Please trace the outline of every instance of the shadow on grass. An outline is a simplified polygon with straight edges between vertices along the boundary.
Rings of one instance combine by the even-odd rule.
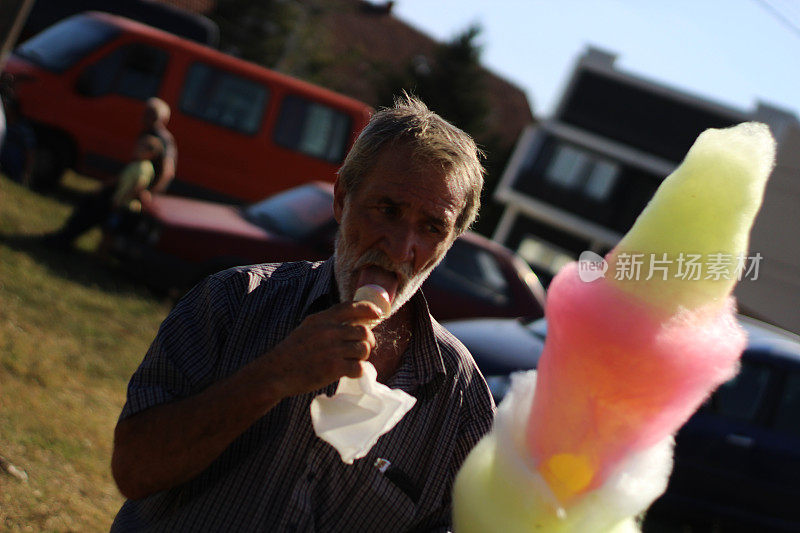
[[[38,236],[0,234],[0,242],[10,248],[26,254],[48,270],[51,274],[85,286],[120,295],[142,296],[169,302],[174,298],[165,292],[150,287],[142,281],[136,279],[118,263],[97,253],[74,247],[66,249],[57,249],[50,246]]]
[[[65,175],[59,182],[46,186],[37,186],[31,187],[31,191],[41,196],[74,206],[82,203],[85,199],[99,191],[104,186],[103,182],[94,180],[90,178],[80,178],[82,187],[75,187],[75,178]]]

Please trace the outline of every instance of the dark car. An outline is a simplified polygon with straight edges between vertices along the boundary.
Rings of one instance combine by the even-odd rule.
[[[333,213],[333,187],[330,183],[314,182],[287,190],[252,205],[241,207],[166,195],[156,195],[141,214],[125,221],[123,226],[108,233],[104,245],[107,251],[129,269],[144,276],[151,284],[164,289],[175,288],[183,290],[210,274],[230,267],[257,263],[299,260],[324,260],[331,256],[337,225]],[[543,315],[544,290],[527,264],[508,249],[475,233],[465,232],[456,242],[422,287],[433,314],[439,320],[479,316],[538,317]]]
[[[681,517],[693,522],[713,523],[724,531],[745,529],[749,531],[800,531],[800,369],[800,337],[741,315],[739,321],[748,333],[748,342],[737,376],[719,388],[677,434],[674,467],[666,493],[655,502],[648,514],[648,520]],[[508,388],[510,372],[535,369],[542,351],[547,330],[546,319],[534,320],[491,319],[454,321],[444,325],[470,349],[488,382],[496,401],[501,401]]]

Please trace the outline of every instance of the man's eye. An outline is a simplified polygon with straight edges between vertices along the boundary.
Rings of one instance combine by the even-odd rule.
[[[381,205],[379,206],[378,207],[378,211],[384,215],[393,216],[397,214],[398,210],[396,206],[388,205]]]
[[[436,234],[437,235],[442,233],[442,229],[440,226],[433,224],[429,224],[427,228],[427,231],[432,234]]]

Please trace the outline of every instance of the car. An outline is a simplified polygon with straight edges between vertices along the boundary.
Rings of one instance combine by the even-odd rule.
[[[724,531],[742,528],[752,531],[800,531],[800,511],[797,506],[800,496],[800,337],[791,333],[739,314],[738,320],[749,335],[738,376],[720,386],[677,433],[674,466],[666,493],[648,511],[648,520],[687,518],[693,522],[709,520]],[[511,372],[536,369],[547,335],[547,321],[543,318],[536,320],[504,319],[480,319],[445,322],[444,326],[463,342],[471,352],[488,383],[496,402],[501,401],[509,388]]]
[[[104,180],[113,179],[128,161],[142,126],[142,115],[147,99],[157,96],[170,106],[169,130],[176,140],[179,159],[170,189],[171,193],[234,202],[252,202],[313,179],[333,181],[346,153],[374,110],[366,103],[127,18],[101,12],[87,12],[67,17],[20,44],[9,58],[4,70],[12,77],[22,113],[36,132],[37,147],[33,184],[44,187],[56,184],[67,167],[83,175]]]
[[[299,260],[324,260],[332,255],[337,225],[333,213],[333,184],[320,181],[294,187],[256,203],[242,207],[168,195],[155,195],[139,215],[130,215],[119,227],[107,231],[103,246],[105,252],[158,288],[184,290],[210,274],[230,267],[257,263]],[[473,232],[464,232],[422,287],[433,316],[440,320],[481,316],[540,317],[543,313],[545,292],[535,275],[521,258],[503,246]]]

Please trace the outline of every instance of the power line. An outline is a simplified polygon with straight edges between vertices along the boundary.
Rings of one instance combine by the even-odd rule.
[[[800,37],[800,26],[785,15],[782,12],[765,0],[752,0],[758,4],[776,18],[798,37]]]

